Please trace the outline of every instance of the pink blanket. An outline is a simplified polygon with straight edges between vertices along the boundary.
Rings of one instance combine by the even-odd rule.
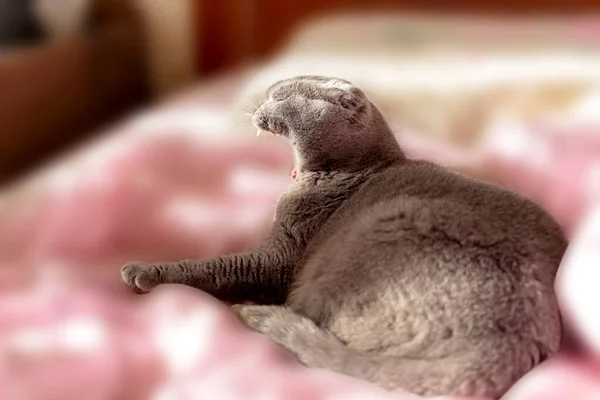
[[[120,282],[119,270],[123,262],[207,257],[239,250],[256,245],[268,230],[278,195],[291,184],[292,157],[288,145],[278,140],[240,139],[234,143],[189,136],[190,129],[178,126],[173,115],[181,117],[186,104],[171,109],[152,129],[164,134],[140,135],[136,124],[30,179],[0,196],[0,399],[290,399],[411,399],[410,394],[390,394],[368,384],[336,374],[302,368],[287,353],[263,337],[244,328],[221,303],[199,291],[177,286],[164,286],[143,297],[132,293]],[[480,154],[467,154],[400,137],[410,154],[449,164],[464,172],[502,184],[535,199],[548,209],[572,236],[572,243],[560,271],[557,288],[569,335],[561,354],[532,371],[505,397],[510,400],[600,399],[600,291],[594,287],[600,280],[600,205],[598,201],[600,146],[598,125],[590,129],[571,126],[565,133],[537,127],[526,134],[528,140],[538,142],[535,152],[524,148],[526,157],[492,144]]]

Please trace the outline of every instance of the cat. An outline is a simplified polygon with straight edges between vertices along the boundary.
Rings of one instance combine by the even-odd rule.
[[[501,397],[526,372],[558,351],[561,340],[561,321],[553,286],[559,264],[568,244],[558,224],[539,206],[515,193],[481,182],[426,161],[407,158],[381,114],[360,89],[346,80],[317,76],[300,76],[275,83],[267,92],[268,99],[253,112],[252,120],[257,129],[288,138],[294,149],[297,175],[295,184],[279,199],[271,232],[267,239],[253,251],[205,260],[156,264],[130,263],[122,268],[122,279],[136,291],[144,294],[160,284],[171,283],[193,286],[221,299],[262,304],[232,306],[232,310],[250,327],[291,351],[304,366],[322,368],[366,380],[389,390],[403,390],[426,396],[448,395]]]

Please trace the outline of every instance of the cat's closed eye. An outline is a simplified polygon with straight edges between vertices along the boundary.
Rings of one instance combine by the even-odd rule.
[[[341,97],[339,100],[339,103],[343,108],[348,109],[352,109],[357,107],[358,103],[354,100],[350,98]]]

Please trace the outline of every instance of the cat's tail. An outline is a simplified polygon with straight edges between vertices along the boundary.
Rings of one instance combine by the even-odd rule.
[[[375,352],[362,352],[347,346],[330,333],[318,327],[310,320],[297,315],[283,322],[287,338],[282,345],[292,351],[303,364],[312,368],[322,368],[367,381],[391,391],[405,391],[424,396],[471,396],[491,398],[499,398],[529,369],[536,363],[530,354],[517,354],[514,347],[500,343],[496,346],[489,344],[484,348],[475,348],[469,352],[449,357],[422,359],[388,355]],[[515,358],[510,357],[510,353],[515,354]]]

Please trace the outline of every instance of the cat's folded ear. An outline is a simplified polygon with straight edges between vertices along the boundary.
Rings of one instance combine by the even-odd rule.
[[[359,109],[364,105],[366,98],[363,92],[351,83],[345,80],[336,78],[317,77],[324,81],[318,85],[325,90],[325,97],[331,101],[338,104],[345,109],[352,111]]]

